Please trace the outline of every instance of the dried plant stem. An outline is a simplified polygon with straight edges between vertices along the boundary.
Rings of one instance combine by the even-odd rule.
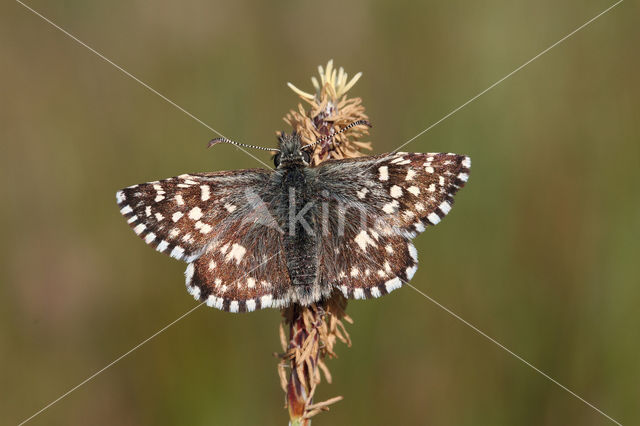
[[[282,388],[286,394],[286,406],[289,412],[291,426],[309,426],[312,417],[323,411],[328,411],[331,405],[343,399],[340,395],[318,403],[313,402],[316,390],[321,381],[321,371],[327,382],[331,384],[331,375],[324,361],[326,357],[335,358],[334,345],[338,340],[350,346],[351,342],[342,320],[353,323],[345,313],[347,301],[339,291],[335,291],[330,298],[312,306],[293,305],[282,310],[284,320],[280,327],[280,337],[283,353],[279,355],[278,371]],[[309,94],[288,83],[302,101],[310,107],[307,112],[301,102],[296,109],[288,112],[284,119],[301,137],[304,143],[312,143],[324,136],[337,135],[315,146],[311,164],[316,165],[328,159],[352,158],[362,156],[361,149],[371,150],[371,144],[358,140],[369,133],[367,126],[355,126],[340,134],[335,134],[340,130],[359,120],[368,120],[360,98],[347,98],[346,93],[360,79],[360,72],[349,81],[343,69],[335,69],[331,60],[326,67],[319,66],[320,82],[314,77],[312,81],[317,93]]]
[[[291,425],[309,425],[311,417],[323,411],[328,411],[330,405],[341,400],[341,395],[319,403],[312,403],[318,385],[321,381],[321,371],[327,382],[331,383],[331,374],[322,359],[327,356],[335,358],[334,345],[338,339],[350,346],[350,339],[341,320],[352,322],[350,318],[343,313],[347,301],[340,293],[336,293],[330,299],[321,305],[313,305],[306,307],[295,305],[283,310],[284,323],[289,329],[289,341],[283,341],[284,330],[281,325],[280,334],[284,352],[280,357],[279,372],[283,389],[286,393],[286,404],[289,411]],[[290,369],[288,377],[286,371],[287,365]]]

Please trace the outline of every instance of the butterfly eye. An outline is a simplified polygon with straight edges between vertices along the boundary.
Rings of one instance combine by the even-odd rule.
[[[304,162],[308,164],[310,163],[311,157],[309,152],[305,150],[301,152],[302,156]]]
[[[273,158],[274,164],[276,168],[280,165],[281,154],[280,153],[276,153]]]

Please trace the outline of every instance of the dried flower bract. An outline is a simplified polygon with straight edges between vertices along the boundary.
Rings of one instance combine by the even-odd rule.
[[[358,73],[350,80],[342,67],[337,70],[332,66],[334,61],[330,60],[325,68],[319,66],[320,81],[313,76],[311,80],[316,90],[315,94],[306,93],[289,82],[288,86],[300,96],[301,101],[307,104],[307,110],[300,102],[295,110],[289,111],[283,120],[298,132],[305,143],[311,143],[324,136],[329,135],[357,120],[368,120],[361,98],[347,98],[347,93],[361,77],[362,73]],[[369,133],[365,126],[357,126],[342,134],[334,137],[317,146],[314,151],[313,159],[316,164],[331,158],[350,158],[363,156],[361,149],[371,150],[371,143],[360,140]]]

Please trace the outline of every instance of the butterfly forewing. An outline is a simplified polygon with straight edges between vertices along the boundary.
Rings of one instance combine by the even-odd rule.
[[[455,193],[465,184],[469,175],[470,157],[448,154],[393,153],[378,156],[343,160],[329,161],[319,166],[319,186],[326,189],[327,197],[332,205],[327,211],[337,217],[328,219],[328,231],[323,239],[321,273],[324,280],[338,288],[346,297],[355,298],[377,297],[400,287],[403,281],[411,280],[417,268],[417,252],[410,240],[428,226],[437,224],[451,209]],[[345,215],[346,219],[340,220],[340,215]]]
[[[242,218],[237,212],[243,188],[248,185],[259,187],[270,176],[267,171],[258,169],[211,173],[186,174],[164,180],[134,185],[117,192],[116,197],[122,213],[136,234],[158,250],[180,260],[191,261],[199,256],[219,225],[224,222],[232,222]]]

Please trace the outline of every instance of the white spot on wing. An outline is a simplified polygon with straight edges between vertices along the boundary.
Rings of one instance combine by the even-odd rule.
[[[371,295],[376,298],[381,296],[381,293],[378,287],[373,287],[371,290]]]
[[[233,313],[237,313],[239,309],[239,305],[238,301],[234,300],[233,299],[230,303],[229,307],[229,311]]]
[[[207,298],[206,303],[206,305],[210,307],[214,307],[216,303],[216,297],[212,295],[211,295]]]
[[[124,191],[117,191],[116,193],[116,197],[117,201],[119,204],[125,201],[126,198],[123,192]]]
[[[237,207],[235,205],[228,203],[224,205],[224,208],[230,213],[231,213],[236,210]]]
[[[202,185],[200,186],[201,192],[201,199],[202,201],[206,201],[209,200],[210,196],[210,187],[207,185]]]
[[[128,205],[127,205],[121,209],[120,212],[124,215],[129,213],[133,211],[132,208]]]
[[[250,299],[246,301],[246,307],[248,312],[253,312],[256,308],[256,302],[254,299]]]
[[[390,190],[390,195],[394,198],[398,198],[402,196],[402,188],[397,185],[393,185]]]
[[[177,222],[178,220],[184,216],[185,215],[181,212],[175,212],[172,216],[172,220],[173,222]]]
[[[200,220],[198,219],[202,218],[203,214],[200,208],[196,206],[190,210],[189,215],[188,213],[189,218],[195,221]]]
[[[267,308],[272,306],[272,302],[273,300],[272,295],[265,295],[260,298],[261,306],[263,308]]]
[[[355,288],[353,294],[354,298],[357,299],[363,299],[366,297],[362,288]]]
[[[194,287],[187,287],[188,292],[195,298],[193,299],[199,300],[201,292],[200,288],[196,286],[192,286]]]
[[[431,223],[435,225],[439,223],[440,222],[440,218],[437,214],[433,213],[430,213],[427,217],[427,218]]]
[[[167,249],[167,248],[169,244],[167,241],[163,240],[158,244],[158,245],[156,248],[157,251],[162,252]]]
[[[451,209],[451,205],[446,201],[445,201],[441,203],[439,207],[440,209],[445,215],[448,214]]]
[[[226,258],[227,261],[231,261],[232,259],[236,261],[236,264],[240,264],[240,263],[246,252],[246,248],[243,246],[236,243],[234,243],[231,248],[231,249],[227,255]]]
[[[399,206],[399,204],[397,200],[393,200],[392,202],[388,203],[383,206],[383,211],[388,214],[394,213],[397,209]]]
[[[406,271],[407,280],[411,280],[415,274],[415,273],[417,270],[417,265],[413,265],[413,266],[407,268]]]
[[[174,198],[178,206],[179,205],[184,205],[184,201],[182,196],[180,194],[176,194]]]
[[[146,229],[146,226],[143,224],[139,224],[133,229],[136,234],[139,235]]]
[[[407,191],[414,195],[414,196],[418,196],[420,193],[420,189],[416,186],[412,186],[408,188],[407,187]]]
[[[189,263],[185,271],[185,273],[186,281],[187,285],[191,283],[194,273],[194,265],[193,263]]]
[[[389,293],[394,290],[401,287],[401,283],[400,278],[396,277],[392,279],[385,282],[385,287],[388,293]]]
[[[179,246],[175,246],[171,252],[170,255],[172,257],[179,260],[181,259],[184,253],[184,249],[183,248]]]
[[[145,240],[146,243],[149,244],[155,240],[156,236],[152,231],[151,233],[147,234],[144,240]]]
[[[408,169],[407,174],[405,180],[410,181],[408,180],[412,180],[415,177],[416,173],[413,169]]]
[[[381,181],[385,181],[389,179],[388,171],[388,167],[387,166],[383,166],[378,169],[379,173],[379,180]]]
[[[471,166],[471,162],[470,157],[465,157],[462,162],[463,167],[468,168],[472,167]]]
[[[469,177],[467,173],[460,173],[458,176],[458,178],[464,182],[467,182]]]
[[[214,306],[218,309],[222,310],[223,306],[224,299],[220,297],[217,297],[215,301],[215,305]]]
[[[164,218],[164,216],[160,213],[155,213],[155,217],[158,222],[162,221]]]
[[[411,257],[414,261],[417,261],[418,259],[417,255],[417,251],[415,247],[412,243],[408,243],[408,250]]]
[[[195,225],[195,228],[199,230],[202,234],[207,234],[211,232],[213,228],[208,224],[204,223],[200,221],[197,221]]]
[[[366,250],[367,245],[376,246],[375,242],[369,235],[366,231],[362,230],[354,239],[355,241],[360,247],[363,251],[367,251]]]

